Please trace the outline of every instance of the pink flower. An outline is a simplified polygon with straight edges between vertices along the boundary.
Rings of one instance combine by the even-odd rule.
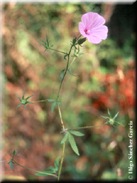
[[[108,30],[107,26],[103,25],[105,23],[105,19],[97,13],[89,12],[82,15],[82,22],[79,22],[79,30],[82,35],[87,38],[89,42],[96,44],[100,43],[101,41],[106,39],[107,37]]]

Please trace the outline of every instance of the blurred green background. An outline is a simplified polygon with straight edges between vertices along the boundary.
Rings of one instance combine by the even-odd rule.
[[[67,63],[63,58],[63,54],[51,51],[44,52],[44,48],[37,42],[41,39],[46,40],[46,35],[48,36],[50,43],[54,45],[53,48],[67,52],[70,46],[70,42],[74,37],[79,36],[78,24],[81,20],[82,14],[90,11],[97,12],[105,18],[109,31],[108,38],[97,45],[95,45],[86,41],[81,49],[85,53],[75,60],[71,71],[78,76],[76,77],[67,74],[61,92],[61,102],[63,105],[61,109],[65,127],[71,128],[94,125],[103,125],[106,121],[100,115],[107,116],[107,107],[114,116],[119,111],[117,120],[125,125],[125,127],[118,125],[116,129],[110,126],[87,129],[79,131],[85,134],[83,138],[75,137],[80,153],[80,157],[74,154],[69,144],[66,145],[65,155],[61,177],[64,180],[128,180],[128,171],[129,161],[128,157],[129,149],[129,139],[128,135],[129,129],[129,120],[135,121],[135,17],[135,3],[131,4],[124,4],[104,3],[100,4],[86,3],[35,3],[31,4],[27,3],[13,3],[3,4],[3,27],[2,31],[3,35],[3,45],[2,49],[3,55],[3,106],[3,140],[2,145],[3,159],[10,160],[14,148],[18,153],[15,158],[17,162],[25,166],[36,170],[43,171],[50,166],[53,166],[55,159],[62,154],[62,146],[60,142],[63,137],[60,133],[61,127],[57,109],[53,113],[57,116],[56,120],[51,113],[51,102],[28,104],[26,111],[22,105],[16,110],[19,101],[14,92],[21,97],[24,89],[26,97],[35,93],[35,95],[29,101],[43,100],[49,98],[55,99],[57,95],[60,82],[60,73]],[[3,168],[3,177],[11,179],[10,175],[15,180],[17,175],[29,180],[40,180],[55,179],[51,177],[36,177],[34,173],[15,165],[12,171],[6,162],[2,164]],[[116,173],[119,169],[120,174]]]

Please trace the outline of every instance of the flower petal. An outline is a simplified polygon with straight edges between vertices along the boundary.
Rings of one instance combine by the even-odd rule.
[[[85,25],[81,22],[79,22],[79,30],[81,34],[85,37],[87,36],[84,30],[85,30]]]
[[[105,23],[105,19],[97,13],[89,12],[87,14],[86,12],[83,16],[82,14],[82,21],[87,29],[100,26],[104,24]]]
[[[96,28],[94,28],[92,30],[92,36],[98,37],[104,40],[107,38],[108,28],[104,25]]]
[[[94,36],[88,36],[87,38],[89,42],[90,42],[94,44],[98,44],[103,40],[101,38]]]

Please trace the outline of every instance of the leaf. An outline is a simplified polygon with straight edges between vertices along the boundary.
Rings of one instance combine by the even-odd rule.
[[[45,171],[43,172],[34,174],[34,175],[41,176],[47,176],[55,172],[51,171]]]
[[[110,116],[111,118],[111,115],[109,109],[107,109],[109,117]]]
[[[123,126],[124,126],[122,123],[115,121],[117,123]]]
[[[25,91],[25,87],[24,89],[22,99],[24,99]]]
[[[65,54],[64,57],[65,60],[66,58],[68,55],[69,54]]]
[[[22,105],[21,102],[16,108],[16,109]]]
[[[13,169],[13,164],[10,160],[10,168]]]
[[[73,46],[76,42],[76,38],[73,38],[73,42],[72,40],[73,44]]]
[[[27,101],[30,97],[31,97],[35,95],[35,94],[32,95],[26,98]]]
[[[117,112],[115,116],[112,118],[114,119],[118,116],[119,112]]]
[[[73,74],[72,74],[70,70],[68,69],[69,74],[71,74],[73,76],[78,76]]]
[[[56,173],[57,170],[55,170],[57,169],[52,166],[51,166],[45,170],[48,172]]]
[[[71,147],[76,154],[79,155],[80,155],[74,138],[69,132],[69,136],[68,139],[69,137],[69,142],[71,146]]]
[[[16,94],[15,94],[19,99],[21,101],[20,97]]]
[[[75,135],[76,136],[83,136],[85,135],[80,132],[76,131],[69,131],[70,133]]]
[[[102,117],[106,119],[108,118],[109,120],[109,117],[101,116]]]
[[[51,106],[51,111],[53,114],[54,109],[56,105],[56,100]]]
[[[53,99],[47,99],[47,101],[51,102],[55,102],[54,101]]]
[[[60,78],[63,79],[65,69],[63,69],[60,74]]]
[[[57,104],[61,106],[63,105],[57,101],[56,102]]]
[[[67,139],[69,134],[70,133],[66,133],[61,142],[62,145]]]
[[[58,156],[60,157],[57,157],[54,164],[56,169],[58,170],[59,166],[60,158],[62,157]]]
[[[34,104],[31,102],[27,101],[27,103]]]
[[[13,155],[17,154],[18,151],[15,151],[15,149],[12,153]]]

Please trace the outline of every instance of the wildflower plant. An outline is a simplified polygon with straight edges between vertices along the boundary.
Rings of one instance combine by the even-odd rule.
[[[117,117],[119,112],[112,118],[110,113],[108,109],[108,117],[102,116],[103,118],[107,119],[107,121],[104,125],[96,126],[89,126],[77,127],[74,129],[67,127],[66,129],[63,119],[61,110],[61,106],[63,106],[63,100],[61,104],[60,100],[61,96],[60,94],[64,80],[67,74],[69,74],[72,76],[77,76],[72,73],[70,69],[72,66],[74,62],[79,56],[83,54],[80,50],[82,45],[87,41],[88,41],[94,44],[98,44],[103,40],[107,39],[108,27],[104,25],[105,21],[105,19],[100,15],[97,13],[89,12],[82,15],[82,22],[79,22],[79,31],[82,34],[72,39],[70,43],[70,47],[68,51],[62,51],[54,49],[49,40],[47,36],[45,41],[41,39],[41,41],[37,41],[44,47],[45,51],[53,51],[58,52],[64,55],[64,59],[66,60],[66,65],[60,72],[60,82],[56,98],[54,99],[48,99],[37,101],[31,102],[27,100],[31,97],[35,95],[34,94],[26,98],[24,97],[25,93],[25,89],[24,88],[22,99],[16,94],[15,94],[18,98],[20,100],[20,104],[16,107],[19,108],[22,104],[26,110],[26,104],[33,104],[36,102],[47,102],[51,103],[51,109],[52,115],[56,107],[58,110],[58,114],[60,118],[61,127],[62,129],[60,133],[61,136],[62,134],[62,139],[60,143],[60,146],[64,146],[62,148],[62,154],[58,157],[56,157],[55,161],[53,166],[48,167],[46,170],[42,171],[38,171],[25,167],[17,162],[15,159],[15,155],[17,154],[17,151],[13,151],[11,160],[7,163],[10,164],[10,168],[13,169],[15,164],[23,168],[25,168],[36,173],[33,173],[37,176],[48,176],[46,175],[52,176],[60,180],[61,173],[64,159],[66,142],[69,142],[66,144],[69,144],[73,151],[76,155],[80,156],[80,154],[75,139],[76,136],[80,138],[84,136],[84,134],[80,132],[79,131],[79,130],[88,128],[101,127],[109,124],[114,126],[115,123],[120,124],[119,122],[115,121],[116,117]],[[73,55],[71,58],[70,56],[73,51]],[[83,38],[80,37],[83,36]]]

